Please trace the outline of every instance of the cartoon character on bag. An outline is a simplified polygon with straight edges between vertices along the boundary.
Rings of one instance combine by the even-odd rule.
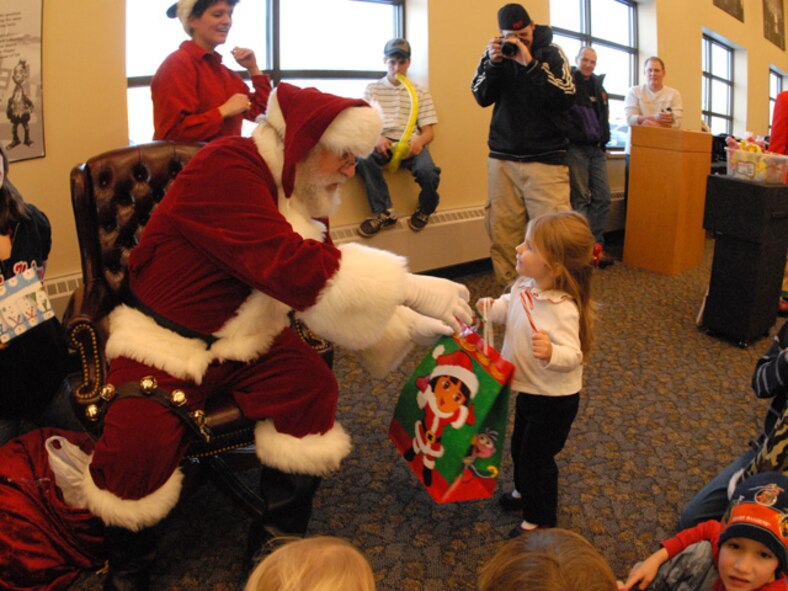
[[[476,459],[487,459],[493,456],[497,450],[496,446],[499,434],[496,430],[488,428],[476,435],[472,440],[468,455],[463,460],[467,469],[480,478],[497,478],[498,474],[498,470],[496,466],[489,466],[482,472],[476,464]]]
[[[404,454],[405,459],[410,462],[420,453],[423,457],[423,476],[424,484],[429,487],[432,483],[432,472],[435,467],[435,460],[443,456],[445,450],[441,442],[443,431],[448,426],[458,429],[467,424],[473,426],[475,419],[471,403],[479,388],[478,378],[473,372],[473,365],[469,356],[461,351],[443,355],[446,349],[440,345],[431,353],[438,363],[431,374],[417,379],[416,384],[418,388],[417,405],[424,410],[424,419],[416,421],[415,432],[411,446]]]

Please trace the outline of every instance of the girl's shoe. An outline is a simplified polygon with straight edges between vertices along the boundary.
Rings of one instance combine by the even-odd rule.
[[[508,535],[508,538],[512,539],[517,537],[530,531],[533,531],[537,529],[544,529],[549,526],[542,526],[523,520],[520,524],[511,530]]]
[[[499,497],[498,502],[500,507],[505,511],[522,511],[522,497],[518,495],[516,497],[512,490],[506,493]]]

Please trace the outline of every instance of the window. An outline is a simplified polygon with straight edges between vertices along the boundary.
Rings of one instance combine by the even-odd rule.
[[[774,68],[770,68],[769,75],[769,131],[771,131],[772,122],[775,103],[778,94],[783,91],[783,74]]]
[[[624,100],[630,87],[637,83],[637,6],[633,0],[550,0],[551,25],[554,33],[554,42],[561,46],[572,64],[581,46],[592,46],[597,53],[598,61],[596,73],[605,75],[605,88],[609,97],[611,138],[608,148],[624,149],[628,132],[624,114]]]
[[[703,82],[702,115],[704,120],[711,130],[712,134],[731,134],[733,127],[733,100],[734,74],[733,61],[734,49],[725,44],[707,35],[703,35]]]
[[[301,86],[308,85],[346,96],[362,96],[367,83],[384,75],[382,49],[385,42],[394,36],[404,36],[404,0],[244,0],[236,5],[233,17],[233,26],[226,44],[217,48],[227,66],[236,69],[246,78],[246,74],[228,53],[233,46],[249,47],[255,51],[259,67],[270,75],[274,84],[284,80]],[[179,20],[167,18],[164,12],[169,3],[158,0],[135,0],[126,3],[126,65],[127,69],[129,134],[132,144],[150,141],[153,135],[152,107],[149,88],[152,77],[161,62],[187,38]],[[315,22],[324,31],[330,31],[330,35],[314,35]],[[253,125],[245,123],[245,134]],[[304,21],[303,15],[309,15],[307,26]]]

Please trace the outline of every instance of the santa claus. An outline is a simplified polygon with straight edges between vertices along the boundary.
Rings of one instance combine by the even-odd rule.
[[[282,83],[271,95],[267,114],[250,138],[228,137],[209,143],[187,164],[155,211],[129,261],[130,287],[135,304],[118,306],[110,315],[110,335],[106,349],[110,362],[108,381],[121,389],[151,375],[147,386],[166,392],[183,391],[188,410],[199,410],[216,391],[230,392],[245,415],[258,421],[255,444],[261,463],[284,472],[319,477],[337,469],[351,448],[349,436],[335,420],[338,389],[334,376],[321,357],[291,330],[288,315],[291,311],[316,334],[346,348],[360,351],[377,375],[397,366],[414,342],[425,343],[471,320],[467,288],[447,280],[410,274],[402,256],[356,244],[332,245],[325,222],[338,203],[337,188],[354,175],[355,157],[370,154],[381,131],[380,112],[363,101],[339,97]],[[179,467],[188,444],[187,428],[173,411],[147,398],[130,396],[114,403],[106,413],[104,429],[92,455],[81,457],[63,441],[50,449],[61,457],[51,463],[66,500],[74,506],[87,507],[106,524],[110,571],[104,589],[145,589],[153,557],[152,527],[168,514],[179,498],[182,476]],[[307,514],[316,485],[293,502]]]

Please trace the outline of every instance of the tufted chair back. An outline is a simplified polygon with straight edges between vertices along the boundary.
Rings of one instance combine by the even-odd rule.
[[[119,295],[127,282],[127,266],[129,253],[138,243],[143,230],[154,209],[164,196],[172,181],[203,145],[199,143],[154,142],[149,144],[125,147],[101,154],[74,168],[71,173],[71,191],[82,264],[84,285],[99,290],[106,313],[119,302]]]

